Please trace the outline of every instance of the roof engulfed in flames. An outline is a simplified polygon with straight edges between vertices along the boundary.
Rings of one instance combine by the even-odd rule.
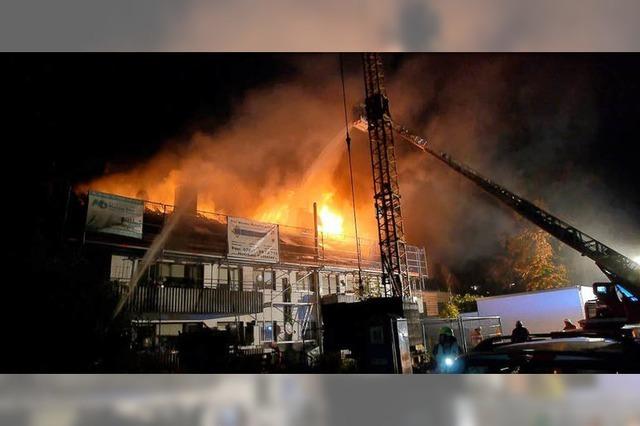
[[[335,235],[354,235],[353,214],[351,200],[335,181],[335,172],[343,154],[341,133],[330,141],[305,171],[301,179],[288,179],[282,184],[273,183],[258,177],[252,179],[233,172],[233,168],[211,163],[205,159],[189,156],[188,160],[165,153],[151,159],[148,163],[126,172],[107,174],[76,188],[80,193],[90,189],[170,205],[174,204],[176,188],[186,183],[196,188],[198,195],[197,210],[248,217],[260,221],[307,228],[313,228],[313,204],[317,202],[318,232]],[[366,219],[361,222],[360,236],[371,236],[373,227],[367,227],[368,223]],[[359,216],[371,215],[371,205],[358,205]]]

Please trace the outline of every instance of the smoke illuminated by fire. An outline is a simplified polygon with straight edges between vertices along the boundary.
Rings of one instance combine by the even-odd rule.
[[[171,205],[175,204],[175,189],[183,184],[193,187],[198,193],[198,210],[246,217],[264,222],[309,228],[313,228],[313,203],[317,204],[318,230],[326,234],[343,235],[354,235],[353,214],[346,165],[346,151],[344,132],[339,123],[344,120],[335,94],[324,95],[322,86],[318,86],[319,95],[312,95],[308,86],[293,83],[276,91],[268,90],[255,92],[239,106],[231,125],[214,133],[195,132],[188,142],[169,143],[165,149],[145,163],[121,172],[110,173],[77,187],[79,192],[91,189]],[[359,231],[362,238],[375,235],[375,220],[372,197],[365,189],[356,188],[358,214],[361,218]],[[360,182],[369,182],[368,158],[363,158]],[[363,136],[362,153],[368,154]]]
[[[345,223],[345,218],[352,218],[351,207],[346,199],[339,199],[336,188],[331,180],[322,174],[312,176],[307,176],[298,187],[286,188],[270,195],[252,211],[243,210],[235,211],[216,204],[215,184],[205,185],[201,182],[194,186],[198,188],[198,210],[209,212],[216,212],[234,215],[245,215],[258,221],[310,228],[313,223],[313,202],[317,203],[318,231],[333,235],[352,234],[353,230],[347,229],[345,225],[354,226],[350,220]],[[105,176],[79,188],[82,192],[90,188],[96,190],[170,205],[174,205],[176,188],[185,180],[182,176],[186,174],[180,170],[173,170],[165,177],[149,185],[149,172],[136,171]]]
[[[488,56],[477,57],[425,55],[408,58],[386,81],[394,119],[429,139],[433,147],[440,148],[525,197],[545,200],[550,211],[606,241],[616,241],[621,251],[637,252],[637,222],[623,208],[610,208],[617,203],[606,182],[581,165],[584,140],[594,145],[596,101],[591,73],[574,74],[582,59],[562,59],[539,69],[535,58]],[[246,94],[231,112],[229,122],[213,131],[196,131],[179,140],[169,141],[161,152],[143,164],[121,166],[120,171],[106,170],[103,176],[78,186],[77,191],[92,189],[174,205],[174,188],[185,183],[198,188],[198,210],[241,216],[265,222],[313,228],[313,202],[317,203],[319,231],[353,235],[354,229],[344,135],[342,102],[337,57],[321,55],[294,60],[295,72],[287,76],[288,81],[277,81]],[[512,216],[478,194],[479,190],[437,162],[396,141],[405,230],[409,244],[426,245],[432,261],[450,266],[482,264],[501,250],[505,236],[516,234],[519,226]],[[377,240],[367,136],[354,131],[352,146],[359,236]],[[590,282],[601,278],[601,270],[568,249],[565,253],[573,282]],[[362,103],[362,83],[358,59],[356,71],[347,74],[347,106]],[[577,208],[587,200],[593,205],[590,209]]]

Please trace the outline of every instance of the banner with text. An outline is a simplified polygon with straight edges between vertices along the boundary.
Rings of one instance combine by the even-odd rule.
[[[142,235],[144,206],[144,201],[104,193],[89,191],[86,224],[86,231],[93,232],[113,234],[141,239]]]
[[[278,238],[278,225],[257,222],[248,219],[233,217],[229,216],[227,228],[228,236],[228,257],[237,259],[248,260],[271,263],[276,263],[279,261]]]

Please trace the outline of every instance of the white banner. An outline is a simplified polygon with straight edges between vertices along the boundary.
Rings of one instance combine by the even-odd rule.
[[[86,231],[113,234],[142,239],[144,205],[144,201],[99,192],[89,191],[86,225]]]
[[[278,226],[273,224],[269,224],[253,221],[247,219],[234,217],[229,216],[227,228],[228,236],[228,257],[237,259],[250,260],[271,263],[276,263],[279,261],[278,238]]]

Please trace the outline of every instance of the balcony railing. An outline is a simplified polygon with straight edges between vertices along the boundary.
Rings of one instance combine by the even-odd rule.
[[[261,312],[263,308],[263,293],[256,291],[239,291],[223,289],[138,286],[129,296],[125,305],[129,311],[139,313],[152,313],[207,314],[218,313],[225,314],[247,314]],[[117,285],[117,291],[121,297],[130,291],[127,285]]]

